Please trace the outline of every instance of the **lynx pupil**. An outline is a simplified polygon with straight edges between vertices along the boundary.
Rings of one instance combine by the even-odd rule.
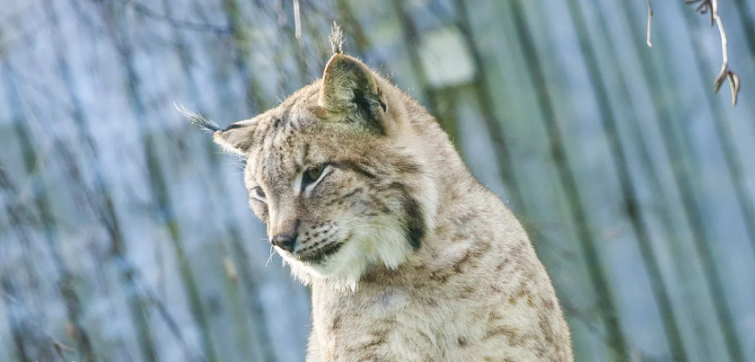
[[[304,173],[303,184],[305,186],[310,184],[316,181],[321,175],[324,169],[324,165],[319,165],[310,168]]]

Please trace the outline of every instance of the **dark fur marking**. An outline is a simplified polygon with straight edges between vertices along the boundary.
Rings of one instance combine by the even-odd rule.
[[[245,127],[247,125],[237,124],[239,123],[235,123],[230,125],[223,131],[228,131],[234,129]]]
[[[476,287],[473,285],[468,285],[463,287],[461,293],[462,291],[463,296],[466,297],[470,296],[476,291]]]
[[[504,319],[502,315],[498,312],[496,311],[492,311],[488,316],[488,323],[491,324],[495,321],[499,321]]]
[[[385,129],[380,121],[380,113],[375,109],[374,105],[376,96],[372,94],[367,94],[361,89],[358,88],[353,90],[353,96],[352,101],[356,106],[360,115],[364,122],[366,127],[371,130],[382,136],[386,135]]]
[[[497,271],[502,271],[505,267],[508,263],[509,265],[510,260],[508,256],[507,256],[503,258],[503,259],[496,268]]]
[[[342,169],[346,169],[354,171],[371,179],[377,178],[375,174],[365,169],[354,161],[346,160],[341,161],[333,162],[332,165],[337,168]]]
[[[545,300],[543,304],[543,305],[545,309],[550,311],[555,309],[555,303],[551,300]]]
[[[528,291],[526,290],[524,286],[519,286],[519,289],[515,292],[517,293],[513,295],[508,299],[509,304],[517,304],[518,300],[522,299],[523,298],[527,298],[529,295]]]
[[[385,344],[388,339],[388,330],[380,330],[371,333],[372,339],[356,345],[349,345],[345,348],[347,352],[362,352],[367,349],[373,348]]]
[[[367,126],[377,131],[382,135],[384,135],[385,131],[381,125],[377,121],[379,115],[376,115],[373,109],[372,103],[370,99],[369,100],[370,95],[365,94],[365,92],[360,89],[354,89],[352,101],[356,106],[362,116],[368,121]]]
[[[293,105],[290,106],[285,108],[284,112],[281,116],[280,119],[281,119],[287,122],[287,124],[289,124],[291,123],[289,118],[293,107]]]
[[[418,201],[409,194],[402,185],[402,190],[403,198],[401,201],[402,207],[404,210],[406,221],[405,228],[406,226],[407,237],[411,246],[415,249],[419,249],[421,245],[421,241],[425,233],[425,227],[426,227],[423,214]]]
[[[304,143],[303,145],[303,149],[302,153],[303,153],[302,159],[306,164],[310,147],[309,143]]]
[[[353,196],[358,193],[362,191],[362,189],[361,187],[357,187],[351,191],[339,197],[342,198],[347,198]]]
[[[337,315],[333,318],[331,326],[331,330],[335,331],[339,329],[340,327],[341,322],[342,318],[340,315]]]
[[[545,337],[545,341],[550,345],[554,345],[555,341],[555,335],[553,330],[548,322],[548,319],[546,314],[541,313],[539,316],[539,322],[538,324],[540,328],[542,333]]]
[[[410,244],[415,250],[420,248],[422,239],[426,231],[426,227],[423,212],[418,201],[409,193],[405,185],[395,182],[389,185],[389,188],[397,190],[401,195],[400,203],[405,217],[405,222],[404,224],[408,240]]]
[[[500,326],[489,330],[484,337],[483,340],[486,340],[498,336],[502,335],[506,336],[509,342],[509,345],[515,345],[519,344],[514,341],[514,340],[518,339],[518,335],[514,329],[504,326]]]
[[[354,89],[353,95],[352,102],[355,103],[359,110],[364,113],[370,118],[372,118],[372,114],[371,105],[367,97],[364,92],[360,89]]]
[[[413,174],[419,173],[422,169],[421,165],[408,158],[402,158],[397,161],[395,165],[396,171],[400,173]]]
[[[457,225],[466,225],[476,217],[475,213],[473,212],[468,212],[463,214],[457,218]]]
[[[448,281],[451,276],[449,273],[440,271],[434,271],[430,273],[430,278],[434,281],[436,281],[442,284],[444,284]]]
[[[480,257],[489,251],[492,247],[491,242],[479,242],[472,245],[465,253],[463,257],[454,263],[454,270],[458,273],[462,272],[462,267],[466,264],[468,264],[475,259]]]

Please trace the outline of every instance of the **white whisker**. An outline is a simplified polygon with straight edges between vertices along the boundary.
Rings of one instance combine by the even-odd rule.
[[[269,257],[266,262],[265,265],[265,267],[267,267],[272,259],[274,251],[273,249],[273,245],[271,243],[270,245],[270,253]]]

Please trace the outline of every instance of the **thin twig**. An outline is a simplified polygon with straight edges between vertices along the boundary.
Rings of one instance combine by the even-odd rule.
[[[723,60],[720,72],[714,81],[714,92],[717,93],[721,87],[724,81],[728,79],[731,88],[732,96],[732,105],[736,107],[741,84],[739,75],[734,71],[729,68],[728,51],[728,40],[724,28],[722,20],[719,15],[718,10],[718,0],[688,0],[684,2],[690,4],[699,3],[695,11],[701,14],[709,13],[711,26],[717,25],[721,39],[722,53]]]
[[[126,5],[131,7],[132,9],[140,14],[153,19],[166,22],[172,26],[179,28],[182,28],[195,31],[215,33],[221,35],[229,35],[232,31],[226,27],[205,23],[201,23],[177,19],[171,17],[160,13],[141,3],[133,0],[120,0]]]
[[[294,36],[297,41],[299,48],[299,65],[301,73],[302,79],[306,79],[307,75],[307,69],[306,54],[304,45],[302,37],[301,24],[301,17],[300,4],[299,0],[293,0],[293,6],[295,25],[295,29]]]
[[[54,339],[53,342],[54,347],[60,354],[60,352],[71,353],[75,352],[75,350],[59,341]]]
[[[299,45],[302,55],[304,55],[304,48],[302,38],[301,26],[300,11],[300,7],[299,0],[293,0],[293,6],[295,25],[295,37]]]
[[[647,7],[648,11],[647,20],[647,38],[646,42],[648,47],[652,48],[653,45],[652,40],[652,21],[654,13],[653,14],[652,2],[651,0],[647,0]]]
[[[728,79],[731,87],[732,95],[732,105],[736,106],[738,94],[740,89],[740,79],[738,75],[728,67],[728,42],[722,21],[718,13],[718,0],[712,0],[712,13],[718,28],[721,38],[723,61],[722,67],[720,72],[714,83],[715,88],[715,92],[718,92],[725,79]]]

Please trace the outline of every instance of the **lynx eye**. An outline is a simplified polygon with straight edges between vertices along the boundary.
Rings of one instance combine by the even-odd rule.
[[[322,164],[308,168],[302,175],[301,184],[302,189],[305,193],[308,196],[317,185],[323,178],[329,174],[330,166],[326,163]]]
[[[257,186],[252,189],[252,194],[255,198],[259,200],[259,201],[266,202],[266,196],[261,186]]]
[[[312,167],[305,171],[304,176],[302,180],[302,184],[306,187],[306,186],[311,184],[318,180],[322,175],[325,168],[323,164]]]

